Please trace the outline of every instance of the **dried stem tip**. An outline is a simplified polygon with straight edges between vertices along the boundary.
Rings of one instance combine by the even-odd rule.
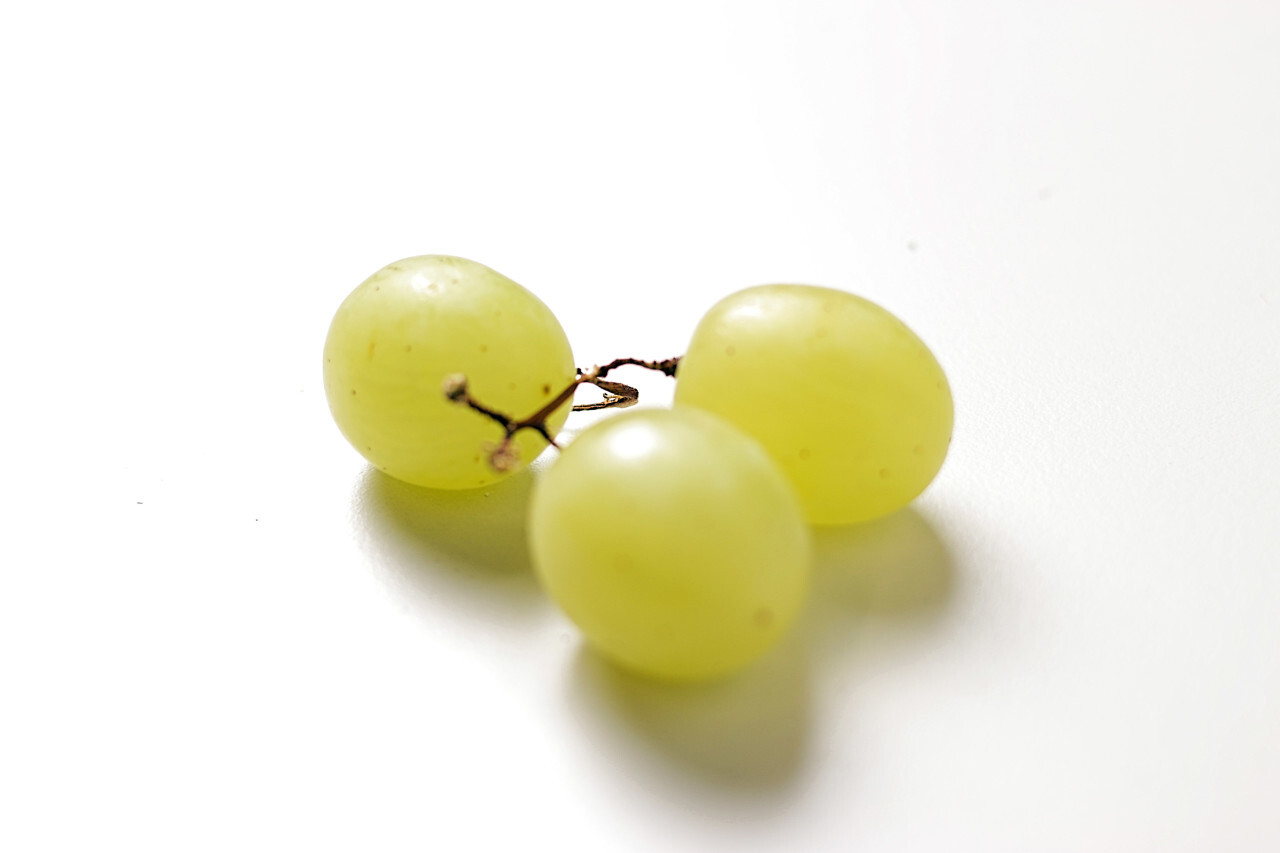
[[[457,403],[462,403],[466,402],[468,386],[466,376],[462,374],[451,374],[444,380],[443,387],[444,395],[451,401]]]

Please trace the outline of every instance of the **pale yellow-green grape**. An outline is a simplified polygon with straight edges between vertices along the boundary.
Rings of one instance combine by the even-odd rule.
[[[626,668],[663,679],[690,680],[713,677],[738,669],[764,653],[777,641],[802,605],[809,580],[809,540],[801,509],[784,477],[758,444],[718,418],[689,407],[676,410],[648,410],[618,415],[583,432],[546,471],[533,493],[529,533],[533,564],[545,588],[600,652]]]
[[[476,262],[449,256],[420,256],[391,263],[360,284],[339,307],[330,327],[324,350],[324,384],[332,414],[347,440],[374,465],[394,477],[416,485],[449,489],[479,487],[502,477],[491,468],[484,445],[500,442],[504,433],[499,424],[444,398],[443,383],[450,374],[465,374],[474,397],[487,406],[517,418],[532,415],[574,379],[575,368],[569,342],[554,315],[536,296],[506,277]],[[545,450],[546,441],[528,429],[515,437],[522,464]],[[547,421],[552,435],[562,426],[570,407],[566,405]]]
[[[769,285],[745,289],[722,300],[701,320],[677,372],[675,405],[692,405],[717,414],[759,440],[789,477],[811,522],[841,525],[882,516],[904,507],[932,481],[946,457],[953,426],[953,401],[945,375],[927,346],[898,319],[874,303],[842,291],[804,285]]]

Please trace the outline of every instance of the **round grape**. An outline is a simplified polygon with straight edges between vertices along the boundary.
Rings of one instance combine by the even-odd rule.
[[[758,440],[789,477],[811,522],[841,524],[872,519],[900,509],[923,491],[940,469],[949,447],[953,424],[953,401],[945,375],[927,346],[897,318],[874,303],[839,290],[801,285],[769,285],[745,289],[722,300],[701,320],[677,372],[676,406],[691,405],[717,414]]]
[[[398,479],[420,486],[453,489],[484,486],[502,477],[490,465],[485,447],[501,441],[504,432],[498,424],[446,400],[442,389],[446,376],[465,374],[470,390],[489,407],[519,417],[538,410],[575,378],[575,369],[569,341],[552,312],[528,290],[489,268],[459,257],[421,256],[390,263],[358,286],[337,309],[324,346],[324,384],[332,415],[349,443],[375,466]],[[514,445],[523,464],[545,450],[545,440],[527,429],[516,436]],[[547,426],[553,435],[564,424],[569,405],[550,416]]]
[[[676,410],[645,410],[616,416],[583,432],[548,470],[535,488],[531,504],[529,536],[534,567],[546,589],[600,652],[626,668],[661,679],[689,680],[713,677],[738,669],[764,653],[777,641],[800,608],[808,586],[809,534],[797,501],[782,474],[757,443],[719,419],[689,407]]]

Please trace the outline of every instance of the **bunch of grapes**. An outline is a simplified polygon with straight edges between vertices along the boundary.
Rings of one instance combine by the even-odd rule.
[[[555,444],[578,385],[591,383],[605,390],[605,402],[576,408],[624,407],[636,401],[634,388],[604,378],[625,363],[649,367],[677,378],[673,408],[620,413],[585,430],[540,477],[530,503],[529,544],[533,565],[546,590],[600,652],[626,668],[666,680],[697,680],[735,671],[761,655],[782,636],[804,603],[810,568],[809,524],[847,525],[895,512],[921,493],[942,466],[952,434],[953,404],[947,380],[932,353],[902,322],[877,305],[843,291],[800,285],[761,285],[727,296],[704,315],[683,357],[652,363],[629,358],[578,371],[565,333],[550,310],[528,290],[483,265],[457,257],[421,256],[388,264],[356,288],[337,311],[324,346],[324,386],[335,421],[351,444],[379,469],[410,484],[439,489],[477,488],[496,482]]]

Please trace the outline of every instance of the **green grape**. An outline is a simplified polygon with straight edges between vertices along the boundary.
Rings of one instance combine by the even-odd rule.
[[[658,678],[683,681],[713,677],[738,669],[764,653],[784,632],[802,604],[808,586],[809,540],[801,510],[785,479],[759,445],[718,418],[688,407],[677,410],[648,410],[618,415],[583,432],[541,478],[532,497],[529,534],[533,564],[545,588],[599,651],[622,666]]]
[[[330,327],[324,349],[324,387],[334,419],[349,442],[375,466],[394,477],[416,485],[451,489],[484,486],[502,477],[490,466],[484,446],[499,443],[504,433],[499,424],[444,399],[443,382],[451,374],[465,374],[471,391],[489,407],[520,418],[539,410],[574,379],[575,367],[568,339],[552,312],[529,291],[493,270],[466,259],[443,256],[420,256],[391,263],[360,284],[339,307]],[[515,447],[523,463],[545,450],[546,441],[528,429],[515,436]],[[548,429],[554,436],[568,415],[568,405],[548,418]]]
[[[953,401],[945,375],[926,345],[898,319],[874,303],[842,291],[802,285],[769,285],[745,289],[722,300],[701,320],[677,372],[675,406],[692,405],[717,414],[760,441],[790,479],[810,521],[821,524],[842,524],[876,518],[900,509],[923,491],[940,469],[949,447],[953,423]]]

